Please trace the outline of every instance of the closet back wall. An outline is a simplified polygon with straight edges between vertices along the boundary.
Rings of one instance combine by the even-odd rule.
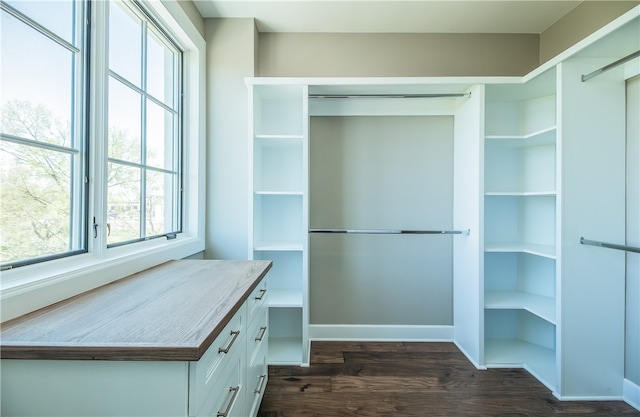
[[[341,116],[337,117],[312,117],[310,124],[310,228],[315,229],[368,229],[451,230],[453,211],[453,117],[413,116]],[[311,233],[310,239],[310,324],[399,325],[453,325],[452,235],[372,234],[325,234]]]
[[[258,76],[336,77],[432,76],[503,75],[524,75],[538,66],[539,50],[539,36],[535,34],[408,34],[373,33],[260,33],[258,47]]]

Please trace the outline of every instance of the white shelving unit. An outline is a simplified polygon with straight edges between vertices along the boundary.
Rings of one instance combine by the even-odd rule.
[[[526,84],[506,85],[490,85],[486,87],[484,175],[485,180],[484,217],[484,364],[488,367],[522,367],[528,370],[552,390],[556,387],[556,327],[557,307],[556,296],[557,224],[558,200],[557,173],[556,82],[555,70],[551,70]]]
[[[250,180],[250,229],[249,259],[272,259],[273,267],[269,274],[269,363],[302,365],[308,363],[308,347],[307,276],[308,182],[307,165],[308,121],[306,108],[307,88],[299,85],[249,85],[252,105],[250,148],[252,157]]]

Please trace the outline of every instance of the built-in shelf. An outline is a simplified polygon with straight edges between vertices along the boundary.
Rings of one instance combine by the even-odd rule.
[[[253,250],[256,251],[302,251],[303,247],[301,243],[274,242],[259,242],[254,246]]]
[[[556,259],[556,251],[555,246],[551,245],[520,243],[515,242],[513,243],[485,243],[485,252],[517,253],[527,253],[533,255],[540,256],[552,259]]]
[[[302,196],[304,192],[300,191],[287,191],[267,190],[261,190],[259,191],[255,191],[254,194],[257,195],[282,196]]]
[[[303,135],[299,135],[295,134],[294,135],[288,134],[259,134],[254,136],[255,139],[264,140],[270,140],[274,144],[278,143],[282,140],[282,144],[289,144],[287,141],[299,139],[303,139]]]
[[[485,296],[485,309],[521,309],[526,310],[535,315],[553,324],[556,324],[556,307],[554,298],[518,291],[486,291]]]
[[[307,276],[305,266],[307,234],[308,227],[306,213],[308,180],[307,165],[308,127],[306,106],[307,88],[300,85],[255,85],[251,88],[252,108],[250,143],[251,169],[250,179],[251,221],[249,256],[255,259],[266,259],[274,261],[268,277],[269,287],[269,346],[268,363],[276,365],[300,365],[308,362],[306,352],[308,317],[304,298]]]
[[[301,339],[297,337],[269,337],[269,346],[268,361],[270,365],[299,365],[302,361],[302,349],[303,345]]]
[[[510,147],[539,146],[553,144],[556,142],[556,126],[552,126],[532,133],[521,135],[489,135],[485,136],[488,145],[493,146],[491,145]]]
[[[555,350],[521,340],[513,339],[487,339],[485,342],[485,365],[489,368],[500,368],[521,367],[526,369],[550,389],[555,390],[556,384],[556,354]]]
[[[301,291],[291,290],[270,289],[269,304],[270,307],[303,307],[303,296]]]
[[[507,191],[493,192],[486,192],[484,196],[496,196],[517,197],[525,197],[548,196],[552,196],[552,197],[557,195],[556,191],[549,190],[547,191],[538,191],[516,192]]]

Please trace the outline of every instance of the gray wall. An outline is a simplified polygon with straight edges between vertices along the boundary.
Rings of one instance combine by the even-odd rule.
[[[453,220],[453,117],[397,116],[351,117],[312,117],[310,127],[310,228],[451,230]],[[310,320],[312,324],[433,325],[453,325],[452,237],[439,235],[390,235],[312,234],[310,244]]]
[[[205,39],[207,43],[207,151],[206,193],[207,191],[205,257],[209,259],[246,259],[248,239],[248,92],[243,78],[254,75],[255,61],[255,25],[253,19],[205,19]]]
[[[540,55],[539,60],[541,64],[547,61],[578,42],[597,30],[601,28],[640,3],[635,1],[587,1],[583,2],[557,22],[540,34]]]
[[[259,64],[258,75],[263,76],[303,76],[310,77],[355,76],[447,76],[524,75],[538,66],[539,36],[532,34],[503,35],[499,34],[380,34],[261,33],[259,43]]]
[[[204,20],[200,14],[200,13],[194,4],[193,1],[189,0],[185,1],[183,0],[177,2],[192,22],[200,34],[200,35],[204,37]],[[164,0],[162,1],[168,1]]]

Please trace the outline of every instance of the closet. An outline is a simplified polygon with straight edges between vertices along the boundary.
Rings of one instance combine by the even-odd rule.
[[[269,363],[308,365],[310,340],[452,340],[476,367],[524,367],[561,399],[620,399],[625,381],[625,313],[625,288],[625,252],[584,244],[590,241],[625,242],[626,80],[640,73],[640,56],[609,69],[611,63],[640,49],[640,5],[525,77],[347,78],[247,78],[251,103],[249,258],[275,260],[269,283],[271,294],[269,338]]]
[[[269,323],[267,332],[269,340],[268,360],[270,364],[300,364],[308,362],[308,301],[308,241],[306,231],[308,227],[308,140],[307,87],[298,85],[260,85],[250,90],[251,116],[250,156],[251,166],[249,178],[250,185],[249,234],[249,248],[248,259],[262,259],[274,261],[268,278],[269,304]]]
[[[556,295],[557,223],[556,218],[559,202],[557,180],[557,164],[556,83],[555,70],[551,70],[526,84],[510,84],[490,85],[486,87],[484,155],[484,362],[486,367],[507,366],[524,366],[552,389],[555,385],[556,319]]]

